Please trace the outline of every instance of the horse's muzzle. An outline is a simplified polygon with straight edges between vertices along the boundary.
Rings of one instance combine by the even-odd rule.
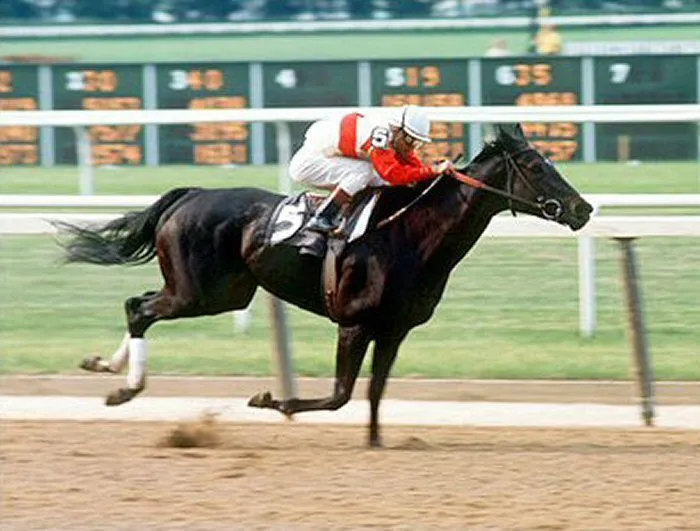
[[[594,207],[581,198],[574,198],[569,204],[569,214],[562,221],[566,222],[571,228],[572,230],[577,231],[586,225],[590,219]]]

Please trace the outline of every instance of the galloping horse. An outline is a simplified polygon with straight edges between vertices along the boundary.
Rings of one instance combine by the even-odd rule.
[[[97,229],[66,227],[73,238],[64,244],[68,261],[102,264],[144,264],[157,255],[165,284],[161,289],[125,300],[128,334],[109,362],[98,357],[83,360],[82,368],[98,372],[118,372],[128,363],[127,387],[116,390],[106,397],[108,406],[127,402],[145,388],[146,348],[144,334],[156,321],[216,314],[246,308],[258,286],[303,309],[330,318],[338,324],[335,385],[332,395],[318,399],[276,399],[267,391],[252,397],[249,406],[274,409],[289,416],[302,411],[338,409],[348,402],[369,344],[374,342],[369,393],[370,408],[369,445],[380,446],[378,408],[389,373],[400,346],[411,329],[428,321],[442,296],[451,270],[472,248],[496,214],[509,209],[551,220],[578,230],[588,222],[592,208],[567,182],[553,165],[526,141],[518,124],[512,133],[498,127],[498,135],[463,169],[467,176],[445,175],[416,187],[384,188],[371,217],[380,222],[364,236],[345,245],[337,260],[337,282],[332,300],[326,300],[321,284],[323,259],[299,254],[297,250],[283,244],[270,246],[265,235],[270,218],[283,196],[254,188],[222,189],[178,188],[167,193],[146,210],[127,214]]]

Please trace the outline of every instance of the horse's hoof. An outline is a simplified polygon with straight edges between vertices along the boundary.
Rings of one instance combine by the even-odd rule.
[[[295,399],[294,398],[279,402],[276,408],[278,411],[284,415],[287,421],[294,421],[294,416],[297,410],[294,406]]]
[[[110,406],[116,406],[128,402],[133,399],[139,391],[137,390],[125,388],[121,388],[115,391],[114,391],[107,396],[105,403],[105,405]]]
[[[251,397],[248,403],[248,407],[265,408],[271,408],[273,403],[272,394],[268,391],[264,391],[266,392],[261,392]]]
[[[79,363],[79,368],[91,372],[110,372],[109,367],[103,360],[100,356],[94,356],[92,357],[84,358],[80,364]]]

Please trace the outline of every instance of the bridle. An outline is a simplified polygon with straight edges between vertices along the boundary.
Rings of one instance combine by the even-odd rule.
[[[560,200],[553,198],[547,198],[535,187],[516,162],[514,156],[533,148],[527,147],[512,154],[505,150],[501,152],[505,162],[507,177],[505,190],[491,186],[479,180],[460,172],[454,172],[454,178],[469,186],[490,192],[508,199],[508,205],[512,214],[516,216],[514,201],[540,211],[545,219],[558,221],[562,215],[564,210]],[[517,196],[514,192],[514,186],[517,179],[521,180],[526,187],[536,196],[536,202]]]

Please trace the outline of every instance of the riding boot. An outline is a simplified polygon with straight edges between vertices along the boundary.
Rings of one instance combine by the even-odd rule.
[[[339,228],[342,208],[350,201],[351,196],[339,188],[336,188],[326,200],[321,205],[306,225],[306,229],[321,233],[329,233]]]

